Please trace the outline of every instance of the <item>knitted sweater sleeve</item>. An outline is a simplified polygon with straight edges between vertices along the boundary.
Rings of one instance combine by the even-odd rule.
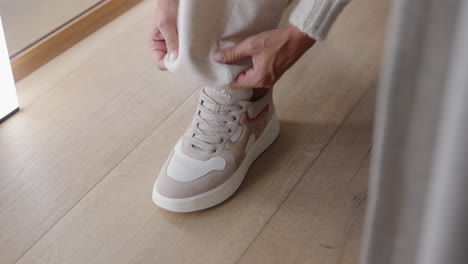
[[[293,4],[295,5],[290,17],[289,22],[311,37],[316,40],[324,40],[328,32],[336,18],[350,0],[294,0]]]

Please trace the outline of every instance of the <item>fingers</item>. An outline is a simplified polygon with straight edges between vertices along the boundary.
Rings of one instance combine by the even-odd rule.
[[[178,55],[179,46],[178,35],[175,21],[171,21],[173,22],[162,23],[159,28],[160,31],[165,41],[166,47],[167,45],[167,51],[169,55],[169,59],[170,61],[174,61],[177,59]]]
[[[224,63],[232,63],[244,59],[248,57],[252,57],[253,67],[238,75],[235,81],[230,84],[230,88],[269,88],[273,86],[274,82],[271,77],[272,68],[268,66],[272,63],[267,63],[268,59],[264,55],[260,56],[262,50],[262,46],[264,46],[264,35],[260,34],[249,38],[242,42],[234,46],[221,50],[214,54],[214,59],[219,62]]]
[[[167,47],[164,39],[162,35],[159,30],[156,30],[153,34],[151,38],[149,46],[150,46],[151,53],[157,66],[160,70],[167,70],[164,63],[164,57],[166,56],[167,52]]]
[[[275,82],[275,78],[273,72],[273,70],[269,68],[267,63],[257,62],[257,64],[254,60],[254,67],[249,69],[244,72],[239,74],[235,81],[233,81],[230,85],[231,88],[272,88]]]
[[[231,89],[232,88],[254,88],[255,86],[259,81],[259,79],[255,72],[255,68],[251,68],[246,71],[239,74],[235,81],[230,84]]]
[[[175,20],[164,19],[164,20],[158,22],[155,30],[151,37],[150,46],[153,56],[158,68],[161,70],[167,70],[164,61],[165,57],[169,54],[169,60],[174,61],[178,56],[178,37]]]
[[[232,63],[237,61],[254,55],[258,50],[258,46],[254,38],[249,38],[244,41],[238,44],[228,48],[219,51],[214,54],[214,58],[217,62],[224,63]]]
[[[164,61],[169,53],[168,59],[172,61],[178,57],[178,50],[179,46],[177,30],[177,21],[179,0],[158,0],[157,2],[155,28],[151,37],[150,46],[153,57],[159,69],[163,70],[167,70]]]
[[[159,69],[164,71],[167,70],[167,69],[164,63],[164,59],[167,53],[165,41],[161,41],[154,44],[152,52],[155,63],[156,61],[157,66]]]

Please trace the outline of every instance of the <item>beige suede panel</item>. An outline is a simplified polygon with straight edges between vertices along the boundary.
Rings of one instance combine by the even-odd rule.
[[[243,130],[241,135],[239,139],[236,143],[229,141],[226,145],[225,149],[232,151],[235,156],[235,168],[237,169],[240,165],[244,159],[246,155],[245,149],[248,141],[251,135],[254,134],[256,141],[261,136],[267,125],[269,120],[267,114],[263,114],[256,120],[252,122],[247,120],[244,114],[241,120],[241,125],[243,126]]]
[[[226,145],[225,149],[232,151],[234,154],[236,163],[235,168],[237,169],[240,165],[244,159],[246,155],[245,149],[248,141],[251,135],[254,134],[257,141],[264,131],[275,110],[272,99],[272,88],[266,95],[259,100],[252,102],[246,112],[250,118],[254,118],[268,105],[269,109],[267,113],[262,114],[254,121],[249,121],[246,116],[246,114],[242,115],[240,123],[243,128],[242,134],[236,143],[229,141]]]

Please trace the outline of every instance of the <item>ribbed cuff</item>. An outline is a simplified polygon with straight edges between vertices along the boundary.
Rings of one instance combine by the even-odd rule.
[[[300,30],[316,40],[322,40],[326,38],[329,30],[339,14],[350,0],[295,0],[295,7],[289,19],[289,23],[299,28]]]

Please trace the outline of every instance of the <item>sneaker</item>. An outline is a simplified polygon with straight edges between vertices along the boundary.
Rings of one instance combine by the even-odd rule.
[[[190,212],[205,209],[221,203],[232,195],[240,186],[250,166],[257,157],[272,144],[279,134],[279,123],[276,116],[272,98],[272,89],[262,98],[253,102],[249,101],[252,95],[252,89],[215,89],[207,87],[201,91],[196,114],[191,124],[185,133],[175,146],[161,170],[153,189],[153,201],[160,207],[170,211],[179,212]]]

